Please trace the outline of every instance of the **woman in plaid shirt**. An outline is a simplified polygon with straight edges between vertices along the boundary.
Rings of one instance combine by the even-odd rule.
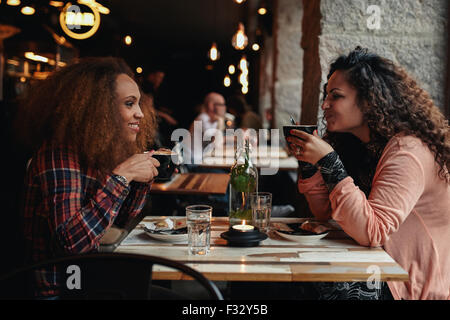
[[[26,172],[23,208],[23,221],[27,263],[42,261],[63,255],[97,251],[100,238],[113,223],[122,226],[140,213],[144,206],[152,181],[157,174],[158,161],[152,157],[152,152],[144,153],[146,146],[153,140],[156,123],[152,107],[141,94],[130,69],[122,60],[114,58],[88,58],[66,67],[36,85],[27,97],[19,113],[22,138],[34,152]],[[36,271],[35,292],[36,297],[50,297],[58,295],[59,275],[55,268]]]

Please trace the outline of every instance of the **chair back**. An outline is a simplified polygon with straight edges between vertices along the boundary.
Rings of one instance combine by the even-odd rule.
[[[216,285],[197,271],[179,262],[160,257],[122,253],[96,253],[94,254],[84,254],[58,258],[24,267],[6,275],[0,276],[0,299],[16,299],[31,298],[29,284],[26,289],[20,285],[21,280],[30,279],[29,275],[33,276],[33,272],[42,268],[56,266],[60,281],[60,291],[59,298],[64,299],[89,300],[107,299],[112,300],[153,299],[152,290],[156,288],[152,283],[153,265],[159,265],[175,269],[183,274],[179,279],[195,279],[206,291],[211,300],[223,300],[222,295]],[[174,294],[175,299],[178,295]]]

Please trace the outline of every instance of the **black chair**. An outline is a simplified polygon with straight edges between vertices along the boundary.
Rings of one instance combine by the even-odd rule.
[[[0,277],[0,299],[32,299],[30,292],[30,276],[34,276],[34,271],[43,267],[56,266],[60,276],[60,299],[69,299],[92,300],[103,299],[115,300],[146,299],[168,300],[177,299],[189,299],[170,290],[152,284],[153,265],[159,265],[175,269],[197,281],[206,291],[211,300],[223,300],[223,296],[215,284],[195,270],[179,262],[161,257],[142,255],[119,253],[96,253],[94,254],[83,254],[58,258],[34,264],[14,271]]]

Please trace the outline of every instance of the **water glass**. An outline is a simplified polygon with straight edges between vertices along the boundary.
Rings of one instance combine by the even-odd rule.
[[[269,231],[271,210],[272,210],[272,194],[267,192],[259,192],[255,193],[250,193],[250,202],[252,210],[252,224],[256,227],[262,232],[266,233]]]
[[[212,213],[212,207],[207,205],[192,205],[187,207],[186,208],[186,214],[188,234],[188,249],[190,255],[205,255],[209,252],[210,248],[211,221]]]

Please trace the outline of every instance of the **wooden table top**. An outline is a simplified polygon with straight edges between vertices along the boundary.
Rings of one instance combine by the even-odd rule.
[[[219,194],[224,194],[226,193],[230,177],[229,174],[215,173],[184,173],[182,174],[176,174],[173,179],[167,182],[156,182],[152,184],[151,193],[185,194],[190,195]]]
[[[211,252],[205,256],[189,256],[186,243],[170,243],[154,240],[142,230],[139,224],[125,239],[115,251],[139,254],[160,256],[182,262],[202,273],[212,281],[239,281],[288,282],[321,281],[333,282],[350,281],[367,281],[375,272],[379,272],[379,281],[408,281],[408,273],[404,270],[381,248],[371,248],[360,246],[341,230],[331,231],[326,237],[311,245],[305,245],[283,239],[273,231],[269,233],[269,238],[261,242],[260,246],[248,248],[228,247],[225,240],[220,237],[221,233],[228,230],[228,217],[215,217],[212,224],[211,243]],[[176,280],[189,279],[180,273],[163,267],[154,266],[154,279],[169,280]],[[294,218],[272,218],[272,222],[280,222],[291,223],[304,221],[306,219]],[[162,217],[146,217],[142,222],[148,222]]]

